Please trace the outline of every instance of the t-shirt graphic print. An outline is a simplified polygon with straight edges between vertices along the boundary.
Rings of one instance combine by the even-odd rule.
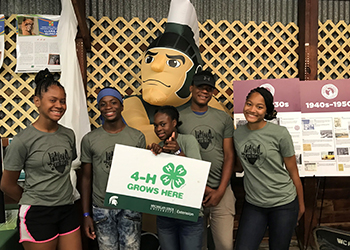
[[[265,146],[256,141],[249,141],[242,145],[241,152],[241,157],[245,160],[249,162],[251,166],[252,165],[261,166],[264,161],[265,161],[266,151]]]

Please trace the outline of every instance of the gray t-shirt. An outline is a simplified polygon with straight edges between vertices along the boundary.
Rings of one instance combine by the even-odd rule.
[[[200,150],[199,145],[196,139],[191,135],[178,134],[178,136],[176,140],[179,146],[186,156],[187,157],[195,159],[201,160]],[[164,142],[162,141],[158,144],[162,147],[164,146]]]
[[[92,200],[93,204],[99,207],[104,207],[104,201],[108,178],[112,161],[115,144],[119,144],[128,146],[132,146],[140,148],[145,148],[146,144],[145,141],[145,137],[142,132],[139,131],[126,125],[126,126],[121,132],[114,134],[106,132],[102,127],[96,129],[90,132],[83,137],[81,145],[81,163],[91,163],[93,172],[93,185]],[[133,156],[124,156],[128,158]]]
[[[201,156],[203,160],[211,162],[211,167],[208,179],[207,185],[212,188],[216,188],[220,185],[223,165],[224,161],[223,142],[224,138],[232,138],[233,134],[233,124],[232,120],[226,112],[211,107],[210,106],[205,114],[199,115],[193,112],[190,107],[180,111],[180,120],[184,123],[178,128],[179,133],[186,134],[192,134],[197,140],[200,146]]]
[[[25,179],[22,197],[18,204],[27,205],[55,206],[73,204],[73,188],[70,179],[71,162],[77,157],[76,153],[75,136],[72,130],[59,125],[58,130],[53,133],[47,133],[38,130],[31,125],[16,135],[11,143],[7,148],[4,163],[4,169],[11,171],[19,171],[24,169],[25,173]]]
[[[246,194],[246,198],[247,202],[260,207],[268,208],[287,204],[293,201],[296,196],[296,190],[288,171],[285,168],[283,158],[294,156],[294,148],[292,140],[288,130],[284,127],[268,122],[262,129],[256,130],[249,130],[246,125],[239,126],[235,132],[234,137],[235,147],[242,164],[244,171],[244,186]]]

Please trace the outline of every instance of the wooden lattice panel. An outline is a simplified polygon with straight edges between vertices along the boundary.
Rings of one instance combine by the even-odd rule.
[[[199,23],[200,33],[200,49],[205,65],[204,69],[210,68],[216,74],[219,79],[217,83],[218,92],[216,96],[223,104],[229,114],[233,115],[233,95],[232,80],[278,78],[292,78],[297,77],[297,66],[298,56],[296,50],[298,46],[297,34],[299,29],[296,24],[292,23],[285,26],[280,23],[276,23],[272,26],[265,22],[258,24],[251,22],[245,25],[238,21],[232,23],[221,21],[216,23],[208,19],[204,24]],[[99,20],[90,17],[92,42],[92,51],[88,58],[88,104],[91,124],[94,128],[99,126],[99,113],[96,103],[97,89],[112,85],[120,90],[123,95],[141,94],[140,73],[141,60],[142,54],[156,37],[164,31],[165,18],[158,23],[152,17],[143,22],[137,18],[128,21],[123,18],[119,18],[113,21],[106,17]]]
[[[149,19],[142,23],[137,17],[129,22],[123,18],[119,18],[113,21],[106,17],[99,20],[90,17],[91,24],[92,50],[88,57],[88,104],[91,126],[96,127],[100,126],[98,118],[99,116],[96,99],[98,91],[97,90],[110,85],[115,87],[124,95],[141,94],[141,87],[140,83],[141,73],[140,74],[142,52],[146,50],[148,46],[160,33],[164,31],[163,27],[165,20],[158,22],[153,19]]]
[[[5,19],[5,41],[4,62],[0,71],[0,86],[1,90],[0,99],[1,104],[0,113],[0,135],[6,137],[11,137],[18,133],[22,129],[23,129],[34,121],[38,114],[37,113],[36,108],[32,101],[34,93],[33,84],[33,80],[36,74],[18,74],[14,73],[16,65],[16,15],[11,15],[9,18]]]
[[[14,71],[17,63],[16,56],[16,15],[11,15],[9,18],[5,18],[5,41],[4,62],[0,71],[0,101],[1,105],[0,110],[0,136],[7,137],[12,137],[18,133],[21,130],[25,128],[35,120],[38,115],[37,109],[33,102],[34,90],[35,86],[34,79],[36,74],[32,73],[31,74],[23,73],[16,74]],[[54,74],[55,79],[59,79],[59,72]]]
[[[345,23],[344,21],[341,21],[336,24],[329,20],[324,23],[319,22],[318,51],[318,79],[322,80],[337,79],[350,79],[349,65],[350,67],[350,25]]]
[[[258,24],[251,22],[245,25],[237,21],[232,23],[221,21],[217,23],[209,20],[200,25],[200,50],[205,64],[205,69],[210,68],[218,77],[218,92],[215,96],[222,101],[228,113],[233,114],[233,97],[232,80],[280,78],[293,78],[298,77],[297,63],[298,59],[297,51],[298,45],[298,28],[296,24],[292,23],[285,25],[278,23],[271,25],[265,22]],[[88,108],[92,127],[100,126],[98,118],[99,114],[96,103],[98,89],[111,85],[117,87],[123,95],[141,94],[140,71],[142,54],[153,40],[164,31],[165,19],[158,22],[151,18],[143,22],[136,18],[130,21],[120,18],[113,21],[106,17],[99,20],[90,17],[92,42],[92,51],[88,55]],[[33,81],[35,74],[18,74],[14,73],[16,62],[16,33],[15,14],[5,20],[5,56],[4,63],[0,71],[0,136],[11,137],[34,121],[37,116],[37,111],[32,101],[35,85]],[[335,24],[328,20],[325,24],[320,23],[319,34],[319,79],[350,78],[347,68],[349,65],[350,37],[349,26],[343,22]]]
[[[297,77],[298,72],[297,67],[298,55],[296,51],[298,47],[298,39],[297,41],[298,28],[296,24],[292,23],[285,26],[280,23],[276,23],[272,26],[265,22],[258,24],[251,22],[245,25],[238,21],[231,23],[227,21],[221,21],[217,23],[209,20],[200,25],[201,48],[202,56],[206,64],[219,78],[218,84],[219,93],[215,96],[223,102],[228,112],[233,113],[233,98],[232,81],[237,80],[279,78],[292,78]]]

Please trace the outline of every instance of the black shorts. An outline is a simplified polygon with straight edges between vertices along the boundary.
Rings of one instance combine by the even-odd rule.
[[[72,233],[80,228],[80,226],[77,215],[75,205],[51,206],[41,206],[21,205],[19,211],[18,225],[19,223],[20,240],[19,242],[27,241],[37,243],[42,243],[50,241],[60,236]]]

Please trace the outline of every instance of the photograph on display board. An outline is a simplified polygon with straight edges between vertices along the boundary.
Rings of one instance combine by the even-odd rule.
[[[335,156],[333,151],[329,151],[327,152],[321,152],[322,161],[323,160],[335,160]]]
[[[338,156],[343,155],[349,155],[349,148],[337,148],[337,154]]]
[[[36,17],[24,16],[19,16],[18,19],[18,34],[21,36],[27,36],[34,35],[38,35],[39,31],[37,18]]]
[[[334,126],[337,127],[341,127],[342,126],[341,123],[341,118],[335,117],[334,120]]]
[[[348,131],[344,130],[336,130],[335,133],[335,137],[338,138],[349,138],[349,135]]]
[[[331,130],[320,130],[321,139],[322,138],[333,138],[333,131]]]
[[[49,59],[48,64],[51,65],[60,65],[60,58],[59,54],[49,54]]]

